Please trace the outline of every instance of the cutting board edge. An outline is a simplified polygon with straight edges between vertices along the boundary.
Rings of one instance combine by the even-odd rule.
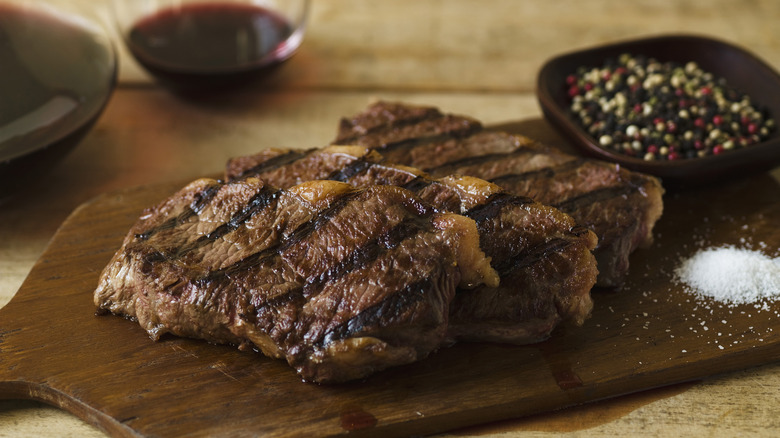
[[[75,397],[67,394],[53,387],[40,383],[18,380],[0,380],[0,399],[9,400],[29,400],[43,403],[65,411],[75,416],[83,421],[113,437],[132,438],[140,438],[145,436],[118,420],[107,414],[80,401]]]

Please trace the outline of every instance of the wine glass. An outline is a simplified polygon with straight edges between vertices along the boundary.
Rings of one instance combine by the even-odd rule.
[[[205,91],[240,85],[263,76],[294,54],[303,40],[310,0],[278,0],[274,1],[238,0],[111,0],[113,16],[124,42],[135,59],[162,84],[179,91]]]
[[[117,60],[112,41],[94,8],[82,8],[83,3],[61,0],[51,3],[44,0],[6,0],[0,2],[0,107],[0,202],[9,198],[20,189],[37,180],[72,149],[94,124],[105,107],[116,84],[117,72]]]

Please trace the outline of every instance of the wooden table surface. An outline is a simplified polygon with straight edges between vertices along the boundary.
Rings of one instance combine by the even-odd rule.
[[[79,146],[57,168],[11,202],[0,206],[0,306],[10,301],[59,225],[77,206],[102,193],[128,187],[187,179],[219,172],[228,157],[250,153],[266,147],[307,147],[323,145],[334,136],[339,117],[359,111],[375,98],[435,105],[446,111],[470,115],[492,124],[542,117],[534,95],[535,74],[547,58],[557,54],[612,41],[664,33],[694,33],[718,37],[747,48],[780,70],[780,1],[664,0],[628,2],[556,0],[540,1],[397,0],[390,2],[351,0],[313,0],[308,34],[300,51],[266,85],[202,102],[184,100],[155,85],[120,46],[120,83],[101,119]],[[780,362],[721,376],[626,396],[548,414],[454,431],[443,436],[596,436],[617,434],[639,436],[774,436],[780,425],[776,412],[780,398]],[[67,413],[34,401],[0,400],[0,436],[105,436],[102,432]],[[90,0],[77,0],[106,17],[105,6]],[[780,181],[780,168],[771,172]]]

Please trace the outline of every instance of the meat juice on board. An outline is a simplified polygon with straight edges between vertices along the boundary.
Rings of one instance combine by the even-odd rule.
[[[294,32],[294,27],[286,18],[269,9],[249,4],[221,3],[196,3],[167,8],[141,19],[132,26],[127,35],[128,47],[138,62],[162,82],[170,86],[187,88],[200,86],[209,87],[230,85],[261,77],[290,56],[296,47],[289,46],[289,40]]]

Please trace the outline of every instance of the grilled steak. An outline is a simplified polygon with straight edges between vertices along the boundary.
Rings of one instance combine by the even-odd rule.
[[[158,205],[145,211],[128,233],[122,245],[103,272],[93,298],[100,311],[135,318],[154,340],[166,333],[261,350],[267,356],[285,359],[304,379],[319,382],[337,382],[360,378],[383,368],[419,360],[442,345],[446,332],[449,306],[457,287],[473,287],[485,283],[496,286],[498,277],[479,247],[475,222],[464,216],[438,212],[407,190],[391,186],[374,186],[362,189],[334,181],[315,181],[281,190],[253,177],[229,184],[200,178]]]
[[[522,136],[487,131],[474,119],[445,114],[434,108],[379,102],[350,119],[342,119],[335,144],[354,144],[378,150],[390,161],[420,168],[435,176],[442,176],[456,173],[474,176],[493,182],[514,194],[533,197],[536,201],[553,206],[571,215],[580,224],[587,226],[599,236],[599,242],[595,251],[599,272],[597,285],[611,287],[622,285],[629,266],[629,254],[639,247],[652,243],[652,229],[662,212],[662,187],[656,178],[627,170],[606,162],[582,159],[540,144]]]
[[[455,177],[433,178],[416,169],[386,162],[380,154],[360,146],[331,146],[323,149],[297,150],[264,150],[254,155],[231,159],[227,164],[226,179],[235,180],[250,176],[260,178],[274,185],[286,187],[308,180],[325,179],[341,181],[362,187],[380,184],[401,186],[410,190],[439,210],[464,214],[476,220],[480,234],[480,245],[501,275],[501,283],[496,288],[484,285],[472,290],[459,289],[450,308],[449,339],[507,342],[521,344],[543,340],[563,319],[581,324],[593,308],[589,294],[597,275],[595,260],[591,252],[596,243],[596,236],[585,228],[577,227],[571,217],[553,208],[539,204],[526,197],[510,195],[494,184],[472,177]]]

